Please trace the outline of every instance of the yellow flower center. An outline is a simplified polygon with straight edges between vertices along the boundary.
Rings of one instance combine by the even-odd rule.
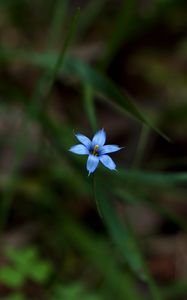
[[[91,153],[95,156],[99,155],[98,154],[99,145],[97,144],[96,144],[93,150],[93,153]]]

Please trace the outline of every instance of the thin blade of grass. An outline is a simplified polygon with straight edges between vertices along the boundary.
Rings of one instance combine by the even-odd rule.
[[[35,111],[36,110],[41,110],[46,101],[46,99],[49,95],[52,90],[53,85],[56,79],[58,74],[63,67],[63,63],[65,58],[66,53],[76,29],[77,22],[80,14],[80,9],[77,9],[76,13],[75,14],[72,19],[72,21],[70,25],[70,28],[65,39],[64,44],[62,48],[62,50],[57,58],[52,67],[52,70],[47,70],[46,68],[46,71],[39,82],[37,87],[36,87],[34,95],[33,95],[31,104]],[[50,43],[50,48],[51,46],[51,41]]]
[[[186,184],[187,182],[187,172],[169,173],[150,172],[137,170],[129,170],[119,169],[117,174],[118,178],[123,180],[124,182],[128,181],[129,184],[137,184],[147,186],[159,186],[161,187],[176,186],[180,184]]]
[[[145,149],[147,144],[150,131],[150,127],[149,129],[146,125],[142,125],[142,126],[138,143],[136,151],[132,164],[132,168],[135,169],[139,167],[143,158],[145,151]]]
[[[31,103],[28,107],[28,112],[27,110],[28,118],[25,122],[23,131],[19,141],[18,139],[15,149],[15,161],[12,166],[12,169],[10,179],[5,188],[3,193],[1,205],[0,216],[0,229],[2,230],[6,222],[11,205],[14,193],[14,188],[16,180],[19,176],[19,168],[23,159],[26,154],[28,147],[26,140],[27,134],[27,130],[29,126],[29,119],[33,113],[36,114],[42,110],[43,106],[43,99],[46,98],[51,90],[57,75],[62,66],[67,49],[71,40],[73,34],[76,28],[76,24],[78,19],[79,13],[79,8],[73,17],[71,25],[69,30],[63,47],[61,52],[59,56],[55,62],[50,74],[46,71],[39,81],[39,84],[37,85],[35,93],[33,95]]]
[[[186,231],[187,229],[187,224],[186,220],[173,211],[169,210],[165,208],[155,201],[149,200],[147,196],[135,195],[130,191],[122,189],[118,189],[116,190],[116,194],[122,201],[133,203],[143,203],[150,207],[159,213],[163,216],[170,220],[176,224],[182,229]]]
[[[64,216],[63,221],[62,231],[66,234],[68,239],[85,255],[86,255],[104,277],[108,285],[115,293],[120,299],[134,300],[137,299],[141,300],[142,299],[139,293],[136,291],[132,277],[126,273],[121,271],[117,265],[115,259],[106,243],[102,239],[101,241],[81,227],[81,226],[74,221]]]
[[[84,17],[80,19],[77,30],[77,36],[78,38],[82,37],[85,33],[91,26],[94,22],[95,20],[101,12],[108,0],[90,0],[92,1],[88,1],[84,9]]]
[[[128,113],[133,117],[138,120],[145,124],[154,130],[165,139],[170,142],[170,139],[162,132],[161,132],[153,122],[145,116],[145,113],[142,113],[138,107],[127,93],[122,92],[113,82],[100,72],[95,70],[95,69],[82,61],[74,58],[70,57],[65,60],[63,65],[62,74],[73,77],[77,77],[83,84],[87,84],[91,86],[94,91],[102,95],[108,101],[123,112]],[[2,56],[4,61],[10,60],[12,63],[13,59],[20,58],[27,63],[34,64],[41,67],[46,68],[52,68],[52,67],[56,61],[57,57],[55,53],[45,53],[41,54],[34,52],[17,51],[17,55],[14,49],[11,57],[10,50],[4,48],[0,54],[0,60]]]
[[[64,45],[60,54],[53,66],[53,70],[48,69],[44,70],[44,71],[37,83],[32,96],[31,103],[29,107],[30,113],[34,114],[46,106],[47,99],[46,99],[50,92],[52,88],[54,81],[56,77],[56,73],[59,66],[62,67],[63,59],[64,59],[67,48],[68,42],[71,38],[72,32],[69,31],[67,35],[65,40]],[[58,40],[61,32],[64,20],[65,13],[67,8],[67,0],[63,1],[59,0],[56,0],[56,5],[55,3],[54,11],[51,23],[49,30],[49,35],[46,48],[49,50],[52,50],[55,44]]]
[[[143,258],[134,236],[126,224],[121,222],[114,206],[111,202],[111,199],[108,197],[107,199],[97,181],[95,185],[96,190],[95,195],[98,207],[101,214],[104,222],[112,239],[121,251],[122,255],[132,271],[141,279],[146,282],[149,288],[151,295],[152,299],[159,300],[163,299],[160,292],[150,274]]]
[[[91,86],[86,84],[84,85],[83,86],[83,97],[85,109],[86,113],[88,117],[89,122],[92,129],[93,133],[97,131],[97,121],[95,112],[94,101],[94,92]]]
[[[109,64],[124,41],[131,33],[133,25],[134,25],[134,20],[136,16],[137,4],[137,0],[125,0],[119,10],[119,14],[117,14],[116,19],[114,22],[113,26],[113,30],[107,43],[102,60],[101,61],[101,68],[106,69]]]
[[[49,32],[49,36],[47,42],[47,49],[53,48],[55,44],[58,40],[60,37],[62,29],[64,22],[65,17],[67,10],[68,4],[68,0],[56,0],[56,2],[54,10],[54,14],[50,25]]]
[[[101,189],[98,189],[98,184],[95,184],[95,189],[96,189],[95,193],[96,201],[103,219],[110,234],[112,238],[119,248],[120,249],[121,249],[126,261],[131,269],[142,279],[145,279],[146,276],[144,270],[144,264],[142,260],[142,258],[138,250],[137,249],[137,245],[135,245],[134,241],[131,237],[127,228],[124,224],[122,224],[115,210],[115,206],[111,203],[111,199],[107,199],[105,198],[106,196],[101,193]]]

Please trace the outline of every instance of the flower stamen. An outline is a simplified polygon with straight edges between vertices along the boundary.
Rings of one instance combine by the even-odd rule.
[[[92,154],[95,156],[99,155],[98,154],[99,145],[97,143],[94,147]]]

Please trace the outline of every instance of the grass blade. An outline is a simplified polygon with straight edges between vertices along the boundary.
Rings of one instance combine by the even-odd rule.
[[[91,86],[86,84],[84,85],[83,86],[83,97],[85,109],[87,115],[92,129],[93,133],[97,131],[97,123],[95,111],[94,102],[94,92]]]
[[[79,14],[79,10],[78,9],[72,20],[72,25],[71,23],[70,29],[68,33],[62,50],[60,54],[49,73],[49,69],[44,73],[39,81],[39,82],[33,95],[31,103],[28,107],[27,113],[29,117],[34,114],[38,114],[43,108],[43,101],[48,95],[51,90],[57,75],[62,66],[69,43],[75,30]],[[17,141],[17,145],[15,147],[15,161],[12,167],[12,174],[9,181],[6,186],[2,197],[2,201],[0,215],[0,229],[2,230],[6,222],[11,205],[13,197],[16,180],[19,176],[19,168],[28,148],[26,140],[27,134],[27,130],[29,126],[29,118],[25,122],[23,131],[21,135],[20,140]]]
[[[82,61],[74,58],[70,57],[64,61],[63,68],[61,71],[64,75],[69,76],[74,76],[78,78],[83,84],[87,84],[91,86],[94,91],[102,95],[108,101],[115,106],[119,108],[122,112],[129,113],[131,116],[140,121],[157,132],[159,134],[168,141],[171,140],[153,124],[140,110],[128,94],[123,93],[113,82],[100,72],[95,70],[95,69]],[[19,58],[29,64],[34,64],[41,67],[49,69],[53,68],[54,64],[56,63],[57,57],[55,53],[44,53],[40,54],[35,52],[29,52],[12,50],[5,48],[1,50],[0,57],[4,61],[8,60],[11,62],[15,59]],[[13,52],[11,56],[11,52]]]
[[[141,296],[137,293],[134,287],[134,283],[131,277],[126,273],[121,271],[117,265],[113,255],[110,253],[110,249],[104,241],[100,241],[90,233],[84,229],[74,221],[64,216],[63,220],[64,220],[62,228],[63,231],[72,244],[73,244],[85,255],[86,255],[104,277],[110,287],[120,299],[134,300],[137,299],[141,300]]]
[[[119,10],[119,14],[117,15],[115,23],[113,26],[113,31],[111,34],[107,44],[106,47],[103,58],[101,62],[101,67],[105,69],[108,66],[123,42],[130,34],[133,26],[136,13],[137,5],[137,0],[125,0]]]
[[[173,211],[171,211],[163,207],[158,203],[154,201],[152,201],[146,196],[134,195],[133,192],[125,190],[119,189],[117,191],[116,189],[116,194],[122,201],[132,203],[144,203],[168,219],[175,223],[182,229],[186,231],[187,229],[187,224],[186,220]]]
[[[140,278],[147,283],[153,300],[160,300],[164,298],[162,298],[159,290],[155,284],[148,270],[143,258],[136,241],[134,236],[132,234],[127,225],[121,222],[113,204],[111,202],[110,198],[106,199],[106,195],[104,195],[97,181],[97,184],[95,185],[96,189],[95,195],[97,198],[96,200],[99,207],[99,211],[100,211],[106,226],[111,237],[120,250],[129,266],[132,271]]]
[[[120,179],[126,182],[128,181],[129,184],[135,184],[148,187],[160,186],[161,187],[176,186],[180,184],[186,184],[187,182],[187,172],[169,173],[165,173],[153,172],[155,173],[145,171],[135,170],[129,170],[119,169],[119,171],[117,175]]]

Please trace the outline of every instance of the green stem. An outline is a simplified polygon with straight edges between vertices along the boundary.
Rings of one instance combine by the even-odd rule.
[[[154,280],[148,270],[146,270],[147,278],[146,277],[146,282],[148,286],[152,299],[153,300],[164,300],[163,295],[161,295],[161,293]]]
[[[96,132],[97,130],[97,122],[95,110],[94,101],[94,92],[93,88],[89,85],[88,84],[84,84],[83,87],[83,95],[85,110],[88,117],[89,122],[93,132]]]
[[[150,130],[147,126],[143,124],[142,126],[140,135],[137,147],[136,153],[134,157],[133,163],[132,164],[132,168],[134,169],[140,166],[144,153],[145,148],[147,144],[147,141],[149,136]]]
[[[103,219],[103,215],[102,215],[98,199],[97,195],[96,186],[96,176],[97,175],[93,174],[92,182],[93,194],[96,205],[96,207],[100,217],[102,218],[100,219]]]

